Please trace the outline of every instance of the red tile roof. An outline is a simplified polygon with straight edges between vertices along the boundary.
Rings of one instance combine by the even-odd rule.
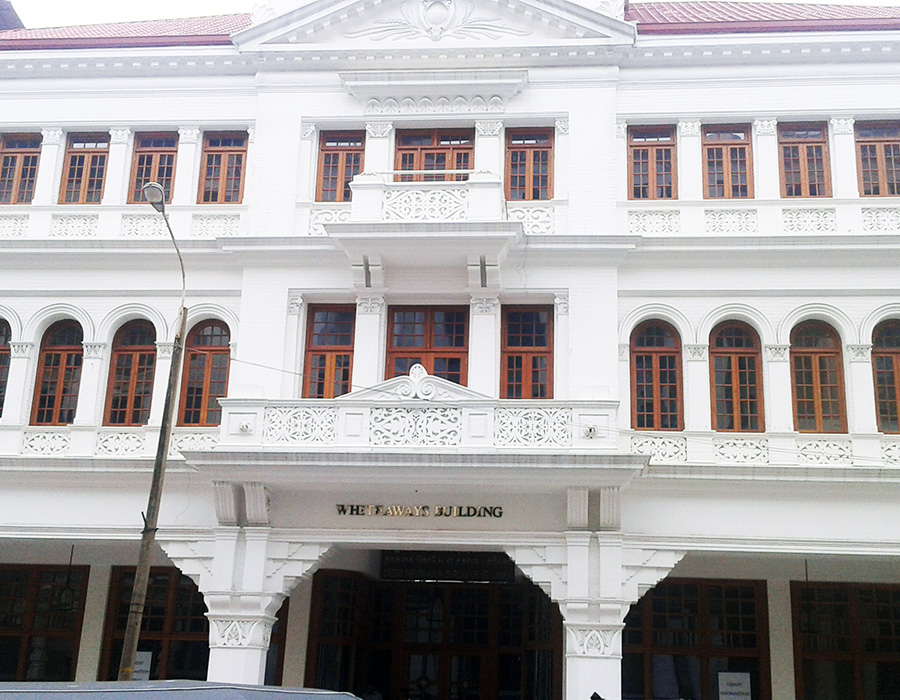
[[[805,31],[838,31],[900,29],[900,6],[858,6],[831,4],[819,4],[688,0],[680,2],[631,2],[625,16],[627,20],[637,22],[639,34],[692,34],[699,33]]]

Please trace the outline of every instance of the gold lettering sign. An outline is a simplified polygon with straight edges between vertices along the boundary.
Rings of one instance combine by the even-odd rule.
[[[337,514],[343,516],[359,516],[366,517],[375,516],[398,517],[439,517],[462,518],[501,518],[503,514],[503,507],[498,505],[417,505],[355,504],[336,504]]]

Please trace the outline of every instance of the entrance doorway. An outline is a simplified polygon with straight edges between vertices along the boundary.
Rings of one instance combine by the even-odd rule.
[[[560,700],[562,684],[562,620],[556,605],[532,582],[400,581],[374,580],[356,572],[321,570],[314,577],[306,676],[307,686],[350,691],[371,700],[457,700]]]

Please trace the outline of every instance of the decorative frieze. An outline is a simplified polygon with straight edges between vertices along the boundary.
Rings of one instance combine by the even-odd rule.
[[[818,464],[822,465],[833,464],[846,464],[851,462],[852,454],[852,445],[849,440],[825,439],[802,440],[798,438],[797,447],[800,464]]]
[[[65,455],[69,449],[71,438],[69,432],[57,431],[25,431],[23,435],[22,453],[47,456],[56,456]]]
[[[475,124],[476,134],[479,136],[499,136],[503,127],[503,121],[476,121]]]
[[[769,464],[769,453],[768,440],[763,438],[758,439],[746,438],[715,438],[713,442],[716,462],[727,464]]]
[[[629,212],[629,233],[637,235],[642,234],[652,235],[669,234],[680,234],[680,213],[676,210],[634,210]]]
[[[218,432],[198,433],[173,433],[172,438],[170,443],[169,456],[180,456],[182,451],[208,451],[214,449],[218,442]]]
[[[334,444],[336,437],[337,413],[336,408],[328,407],[319,408],[307,407],[266,407],[263,419],[263,443],[268,444],[323,445]]]
[[[2,215],[0,218],[0,238],[20,238],[26,236],[28,221],[28,215]]]
[[[431,446],[455,446],[461,444],[462,432],[462,414],[459,408],[423,408],[386,407],[373,409],[371,413],[370,444],[378,446],[395,446],[408,445]]]
[[[446,221],[461,221],[467,219],[468,209],[468,190],[460,188],[408,189],[393,188],[384,190],[383,221],[410,221],[423,220]]]
[[[782,213],[783,226],[786,233],[817,233],[834,232],[836,228],[836,214],[834,208],[801,208],[795,209],[783,208]]]
[[[495,314],[499,307],[499,299],[496,297],[471,297],[470,304],[472,313],[477,314]]]
[[[240,214],[194,214],[192,218],[191,232],[194,237],[203,238],[212,238],[236,236],[239,234],[240,220]]]
[[[862,208],[863,224],[864,231],[881,232],[893,232],[900,231],[900,207],[890,207],[868,208]]]
[[[389,137],[393,129],[393,122],[368,122],[366,125],[366,129],[367,137],[376,139]]]
[[[571,446],[573,433],[571,409],[563,408],[554,409],[546,408],[530,407],[526,408],[496,408],[494,419],[494,439],[497,446],[520,446],[524,447],[557,446],[566,447]]]
[[[723,234],[746,234],[758,232],[757,213],[756,209],[708,209],[704,211],[706,233]]]
[[[772,135],[776,134],[777,121],[773,119],[767,119],[763,120],[754,120],[753,127],[758,135]]]
[[[476,96],[472,97],[459,95],[455,96],[448,96],[415,98],[409,97],[398,100],[393,98],[382,99],[372,98],[367,101],[364,110],[367,114],[401,114],[417,113],[426,114],[449,113],[472,113],[503,112],[505,108],[505,103],[503,98],[497,95],[489,96]]]
[[[98,233],[99,219],[99,215],[53,215],[50,236],[58,238],[89,238],[96,237]]]
[[[850,362],[862,362],[869,363],[871,360],[872,344],[853,344],[846,346],[849,356]]]
[[[311,209],[310,216],[309,235],[318,236],[322,236],[326,235],[325,225],[333,223],[344,222],[349,222],[351,212],[349,207],[339,208],[317,208]]]
[[[210,631],[210,647],[252,647],[267,648],[270,640],[273,622],[257,619],[219,618],[211,618]]]
[[[555,209],[553,203],[533,203],[523,204],[508,202],[507,207],[507,216],[510,221],[520,221],[523,225],[523,232],[527,235],[547,235],[555,233]]]
[[[123,237],[136,238],[158,238],[167,236],[167,230],[164,222],[161,216],[155,215],[139,215],[127,214],[122,216],[122,222],[121,233]]]
[[[193,127],[183,127],[178,129],[179,141],[179,145],[184,144],[195,144],[199,141],[200,129]]]
[[[145,436],[144,432],[122,431],[116,432],[98,432],[95,449],[95,454],[100,455],[127,456],[139,455],[143,453],[145,445]]]
[[[660,462],[685,462],[687,458],[687,440],[683,437],[655,436],[633,435],[631,441],[631,450],[637,454],[650,455],[651,461]]]

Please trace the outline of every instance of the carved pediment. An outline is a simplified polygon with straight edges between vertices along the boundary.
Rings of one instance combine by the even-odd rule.
[[[393,403],[399,401],[422,401],[451,402],[477,399],[482,400],[491,398],[443,378],[428,375],[426,370],[419,364],[414,364],[408,376],[395,377],[375,386],[352,392],[336,399],[337,402],[358,400],[362,399],[367,401]]]

